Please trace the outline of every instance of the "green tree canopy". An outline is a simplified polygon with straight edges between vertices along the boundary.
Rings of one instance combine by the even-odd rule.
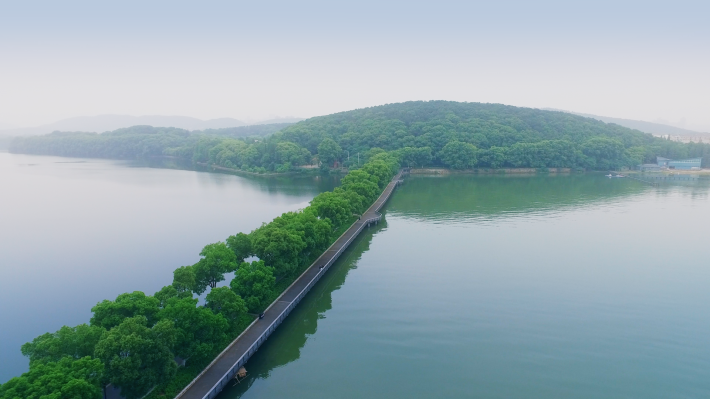
[[[305,260],[311,252],[322,249],[329,243],[330,234],[332,230],[332,223],[326,219],[318,219],[315,210],[309,207],[299,212],[287,212],[276,218],[268,226],[282,228],[299,235],[306,246],[301,249],[301,257]]]
[[[433,159],[431,149],[430,147],[412,148],[414,147],[404,147],[398,151],[399,155],[401,158],[403,164],[409,167],[422,167],[426,165],[430,164]]]
[[[76,359],[94,355],[94,348],[105,329],[98,326],[90,326],[86,324],[82,324],[75,327],[62,326],[56,333],[46,333],[36,338],[31,342],[22,345],[21,350],[23,354],[29,358],[31,362],[39,360],[48,361],[58,361],[66,356]]]
[[[450,141],[444,146],[439,155],[444,165],[448,166],[454,169],[465,169],[474,167],[477,163],[477,148],[472,144],[456,141]]]
[[[376,177],[363,170],[353,170],[341,180],[341,187],[347,191],[352,191],[360,195],[370,202],[374,201],[379,195],[379,179]]]
[[[321,162],[322,162],[326,165],[331,166],[333,165],[335,161],[339,159],[342,152],[342,149],[338,143],[331,138],[324,138],[318,146],[318,156]]]
[[[391,169],[384,160],[380,159],[374,159],[369,162],[363,166],[362,171],[366,172],[372,176],[377,184],[380,190],[384,188],[389,182],[391,175]]]
[[[594,137],[585,142],[582,146],[582,152],[590,159],[591,167],[599,169],[613,169],[622,163],[622,157],[624,154],[624,147],[623,143],[617,140],[603,137]]]
[[[350,209],[351,214],[360,214],[364,212],[367,208],[369,204],[367,198],[361,195],[354,191],[350,190],[345,190],[341,187],[336,187],[333,191],[333,193],[345,199],[349,203]]]
[[[240,233],[228,237],[226,241],[226,245],[233,251],[236,257],[236,261],[240,264],[247,258],[253,255],[252,248],[251,239],[249,235],[240,232]]]
[[[226,244],[222,242],[206,245],[200,253],[201,259],[193,267],[195,274],[195,284],[193,291],[199,295],[205,291],[207,286],[214,288],[217,283],[224,280],[224,274],[233,271],[237,268],[237,259],[235,253],[228,248]]]
[[[153,295],[157,299],[160,301],[160,305],[159,305],[161,309],[167,306],[169,300],[173,298],[177,298],[181,299],[188,298],[193,298],[193,295],[191,291],[179,291],[172,285],[165,286]]]
[[[163,321],[170,321],[175,327],[175,338],[174,353],[184,359],[196,358],[201,359],[213,352],[217,346],[225,341],[228,322],[222,315],[216,314],[209,309],[197,306],[198,299],[188,298],[181,299],[177,298],[172,298],[167,301],[167,305],[159,312],[158,317]]]
[[[101,384],[104,368],[103,363],[98,359],[94,359],[89,356],[76,359],[67,356],[55,361],[34,361],[30,363],[30,370],[19,377],[13,378],[4,384],[0,385],[0,398],[9,399],[101,399],[103,395]]]
[[[507,148],[499,147],[492,147],[488,149],[480,151],[480,160],[483,165],[493,168],[500,168],[504,166],[507,159]]]
[[[194,290],[196,283],[195,269],[191,266],[182,266],[181,268],[175,269],[173,273],[174,277],[172,286],[180,293],[187,292],[191,292]]]
[[[321,218],[327,218],[332,221],[335,228],[340,227],[350,219],[352,214],[350,202],[345,197],[334,192],[325,192],[316,196],[310,203],[315,210],[316,214]]]
[[[176,331],[172,322],[167,320],[161,320],[151,328],[145,316],[140,315],[135,317],[124,319],[119,325],[104,333],[95,350],[95,356],[103,362],[108,381],[121,390],[121,395],[127,399],[137,399],[143,396],[154,386],[168,380],[174,376],[177,368],[171,349],[175,344],[176,338]]]
[[[93,316],[90,321],[92,326],[98,326],[108,330],[118,325],[125,319],[140,315],[145,317],[149,326],[155,323],[160,301],[152,296],[146,296],[142,291],[135,291],[131,293],[125,293],[118,296],[115,301],[104,300],[92,308]]]
[[[207,295],[205,299],[205,306],[210,309],[216,314],[221,314],[233,326],[239,320],[241,316],[249,310],[244,300],[232,290],[228,287],[218,287],[211,290]]]
[[[309,163],[311,158],[311,154],[308,150],[297,145],[291,142],[281,142],[276,145],[277,162],[283,164],[288,163],[292,165],[297,166]]]
[[[250,312],[257,312],[262,310],[267,305],[266,300],[271,297],[274,288],[275,280],[272,268],[265,265],[264,261],[256,261],[249,263],[243,263],[237,271],[234,278],[229,284],[234,293],[244,299]]]
[[[284,228],[280,228],[273,225],[266,225],[256,230],[252,233],[253,237],[252,241],[254,253],[268,265],[275,268],[276,273],[283,274],[290,272],[298,266],[301,252],[307,245],[300,234],[296,233]]]

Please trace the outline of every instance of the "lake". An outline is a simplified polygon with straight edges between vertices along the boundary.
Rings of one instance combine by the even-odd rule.
[[[409,176],[384,208],[384,221],[363,233],[246,365],[249,377],[225,390],[219,398],[420,398],[441,397],[486,398],[690,398],[710,396],[710,274],[706,228],[710,215],[708,180],[652,186],[628,179],[608,179],[598,173],[554,176]],[[303,208],[314,195],[337,186],[337,178],[251,178],[186,170],[169,161],[133,162],[0,154],[1,219],[0,228],[0,334],[0,382],[27,370],[27,361],[18,351],[21,344],[46,331],[89,321],[91,307],[99,301],[133,289],[153,293],[171,281],[173,268],[196,262],[201,247],[240,231],[249,231],[285,211]]]
[[[0,384],[28,369],[28,361],[20,352],[20,345],[45,332],[54,332],[62,326],[88,323],[93,305],[104,299],[113,299],[120,293],[138,290],[151,294],[172,282],[172,271],[177,267],[195,263],[203,246],[241,231],[248,232],[284,212],[303,208],[319,192],[331,190],[338,184],[337,179],[320,177],[290,178],[248,178],[225,174],[172,169],[180,166],[168,161],[138,162],[35,156],[0,153],[0,324]]]
[[[360,237],[246,365],[249,377],[223,391],[219,398],[551,398],[687,398],[710,397],[710,269],[706,228],[710,219],[709,186],[706,180],[656,187],[628,179],[608,179],[599,174],[505,177],[461,175],[442,177],[409,177],[386,205],[384,222]]]

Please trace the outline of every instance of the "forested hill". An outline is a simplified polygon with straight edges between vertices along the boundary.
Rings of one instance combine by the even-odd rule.
[[[324,138],[330,137],[351,154],[364,151],[371,147],[378,147],[386,150],[430,148],[433,163],[453,167],[581,167],[600,169],[622,166],[634,166],[643,162],[655,162],[656,155],[678,158],[693,156],[704,156],[705,165],[710,165],[710,149],[708,145],[696,144],[681,144],[655,138],[649,134],[585,117],[560,112],[493,104],[430,101],[391,104],[312,118],[289,127],[281,132],[285,140],[292,141],[313,151]],[[421,158],[427,160],[426,152]]]
[[[699,156],[704,157],[704,165],[710,165],[710,145],[672,142],[635,130],[568,113],[492,104],[429,101],[391,104],[311,118],[289,126],[265,138],[228,137],[207,131],[196,134],[165,129],[127,134],[119,131],[90,136],[66,133],[15,140],[10,151],[17,152],[77,156],[124,158],[157,155],[168,155],[256,172],[285,171],[304,164],[321,164],[324,168],[340,164],[355,166],[359,157],[361,164],[373,153],[383,150],[396,152],[405,165],[419,166],[434,165],[460,169],[479,167],[529,167],[534,168],[563,167],[605,170],[655,161],[656,156],[679,158]]]

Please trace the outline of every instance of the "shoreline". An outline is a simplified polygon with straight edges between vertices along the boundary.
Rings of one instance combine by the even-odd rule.
[[[562,173],[567,174],[572,173],[572,168],[489,168],[462,169],[460,170],[445,168],[410,168],[410,174],[431,175],[465,174],[527,174],[548,173],[553,174]]]

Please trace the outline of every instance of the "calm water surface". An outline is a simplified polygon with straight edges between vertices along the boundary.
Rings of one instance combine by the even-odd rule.
[[[22,344],[47,331],[55,331],[63,325],[75,325],[89,321],[91,307],[103,299],[112,299],[122,292],[141,290],[151,294],[172,281],[172,269],[196,262],[203,246],[241,231],[249,231],[284,212],[304,207],[317,193],[333,189],[338,181],[321,178],[245,178],[232,175],[152,168],[134,162],[78,159],[0,153],[0,383],[27,370],[28,362],[19,352]],[[158,163],[163,167],[176,165]]]
[[[386,207],[385,223],[363,235],[248,363],[249,378],[223,392],[221,398],[578,398],[710,398],[710,273],[708,227],[710,208],[707,182],[655,187],[626,179],[607,179],[597,174],[541,177],[412,177],[396,192]]]

